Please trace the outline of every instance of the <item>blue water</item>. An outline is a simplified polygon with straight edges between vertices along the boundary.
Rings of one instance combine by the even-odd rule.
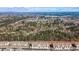
[[[28,16],[79,16],[79,12],[0,12],[0,15],[10,15],[21,16],[19,15]]]

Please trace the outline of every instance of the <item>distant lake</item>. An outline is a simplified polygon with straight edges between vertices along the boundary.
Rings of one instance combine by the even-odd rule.
[[[24,16],[79,16],[79,12],[0,12],[0,15],[10,15],[19,16],[23,15]]]

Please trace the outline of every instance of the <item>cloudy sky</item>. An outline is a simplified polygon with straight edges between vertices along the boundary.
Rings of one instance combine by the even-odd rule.
[[[79,12],[79,8],[77,7],[26,7],[28,8],[24,7],[0,7],[0,12]]]

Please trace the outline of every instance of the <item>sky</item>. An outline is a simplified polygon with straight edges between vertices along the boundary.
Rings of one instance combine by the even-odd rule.
[[[0,7],[0,12],[79,12],[79,7]]]

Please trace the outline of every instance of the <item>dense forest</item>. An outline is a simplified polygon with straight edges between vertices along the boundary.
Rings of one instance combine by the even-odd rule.
[[[52,41],[50,40],[57,41],[79,41],[79,24],[79,20],[72,20],[71,16],[70,18],[68,17],[62,18],[64,17],[51,17],[39,16],[35,17],[31,16],[9,16],[3,17],[5,16],[1,17],[0,18],[0,41],[42,41],[40,40],[45,41]],[[78,23],[76,23],[77,21]]]

